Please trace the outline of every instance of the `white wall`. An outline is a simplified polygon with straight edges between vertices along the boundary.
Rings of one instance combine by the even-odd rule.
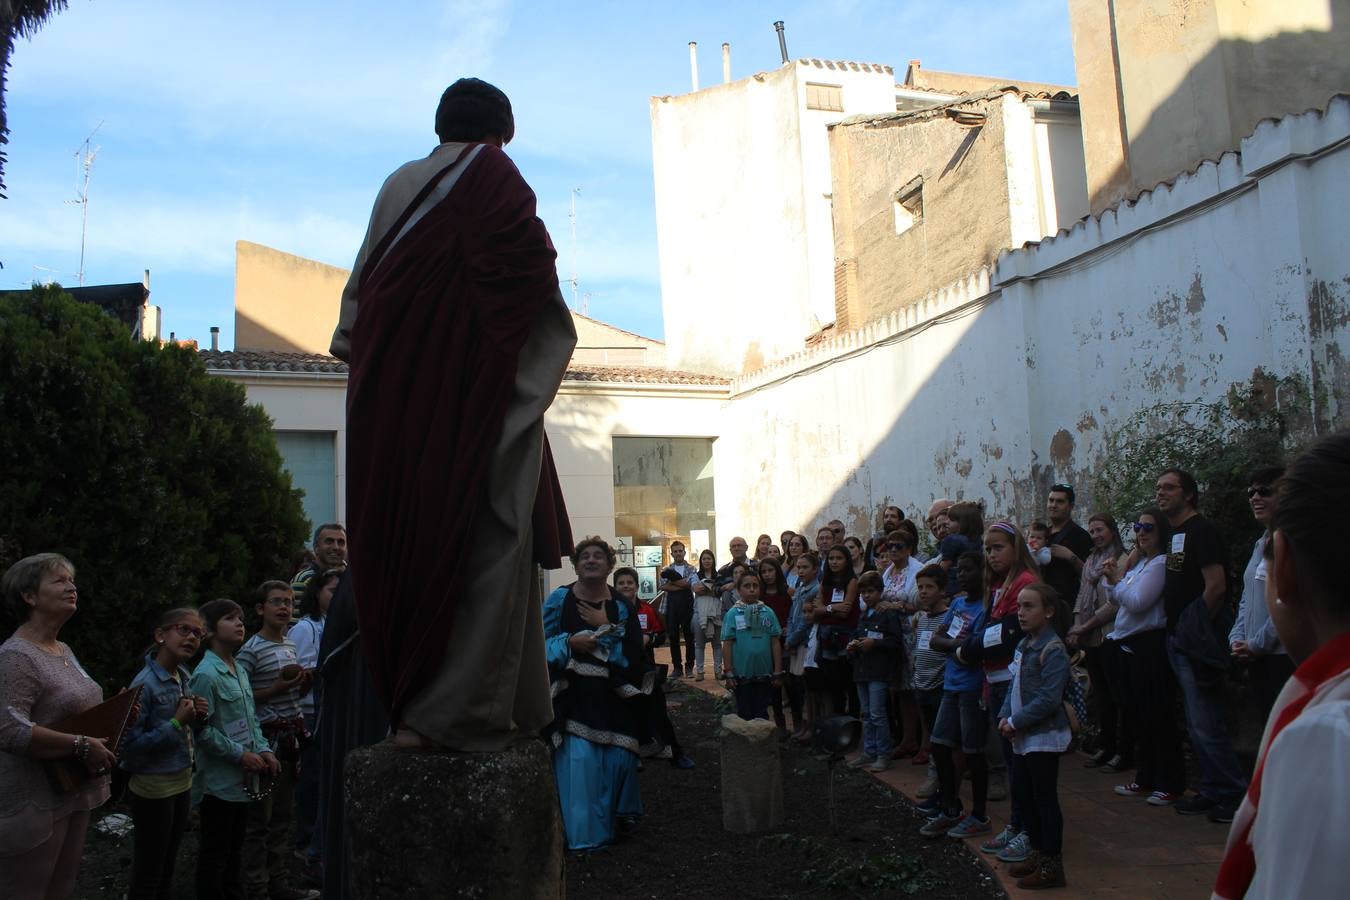
[[[1317,159],[1288,159],[1331,147],[1350,134],[1350,98],[1341,97],[1321,116],[1314,112],[1262,124],[1242,150],[1118,209],[1001,259],[991,284],[979,276],[938,293],[918,306],[734,381],[715,449],[719,526],[726,533],[805,529],[839,515],[856,534],[870,531],[878,508],[891,501],[920,514],[936,495],[985,497],[992,512],[1027,516],[1040,511],[1045,489],[1057,479],[1090,486],[1109,429],[1159,401],[1214,400],[1261,368],[1282,375],[1302,375],[1323,388],[1319,429],[1350,425],[1345,399],[1350,380],[1350,145],[1343,144]]]
[[[596,534],[614,543],[614,493],[613,436],[702,437],[715,439],[727,390],[723,387],[668,386],[623,384],[564,383],[545,417],[545,425],[575,538]],[[548,589],[574,581],[570,564],[565,561],[562,570],[545,573]]]
[[[767,73],[677,97],[656,97],[651,100],[653,155],[664,322],[669,364],[676,369],[735,374],[795,351],[814,328],[833,320],[833,239],[829,204],[830,182],[827,124],[856,113],[894,110],[894,74],[879,67],[865,70],[801,61]],[[843,113],[805,110],[806,82],[843,86]],[[709,338],[715,321],[717,340]]]

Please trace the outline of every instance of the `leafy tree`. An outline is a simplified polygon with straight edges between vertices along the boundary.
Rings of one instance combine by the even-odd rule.
[[[1235,602],[1242,588],[1240,575],[1260,530],[1252,516],[1246,493],[1250,474],[1256,469],[1290,460],[1309,440],[1311,425],[1309,395],[1304,380],[1296,376],[1280,377],[1258,370],[1249,382],[1231,385],[1224,399],[1215,402],[1161,403],[1141,410],[1107,438],[1107,453],[1097,474],[1095,491],[1096,507],[1111,512],[1124,527],[1140,509],[1153,504],[1157,477],[1164,468],[1177,467],[1194,474],[1201,488],[1200,512],[1215,523],[1226,541],[1229,557],[1229,582]]]
[[[269,420],[260,407],[247,405],[242,386],[209,375],[193,349],[131,340],[122,324],[54,287],[0,297],[0,569],[31,553],[54,551],[67,555],[77,567],[81,609],[62,632],[88,670],[107,687],[124,683],[137,666],[157,615],[165,608],[227,596],[246,602],[253,588],[267,578],[288,578],[292,556],[304,544],[308,528],[298,492],[283,469]]]

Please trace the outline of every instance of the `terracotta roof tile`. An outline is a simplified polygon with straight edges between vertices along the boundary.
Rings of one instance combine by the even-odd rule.
[[[217,371],[263,372],[326,374],[348,374],[347,363],[329,355],[292,352],[246,350],[221,351],[202,350],[200,355],[207,369]],[[568,366],[563,380],[575,382],[663,384],[674,385],[728,385],[729,379],[717,376],[651,367],[589,365],[573,363]]]
[[[831,70],[871,72],[893,74],[892,66],[873,63],[863,63],[848,61],[825,60],[814,58],[803,58],[796,61],[800,66]]]

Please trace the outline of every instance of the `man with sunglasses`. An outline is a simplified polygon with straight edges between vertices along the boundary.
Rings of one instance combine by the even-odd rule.
[[[1228,601],[1226,549],[1217,528],[1197,511],[1200,490],[1193,475],[1176,468],[1165,470],[1156,481],[1155,503],[1168,519],[1172,535],[1162,552],[1167,553],[1163,596],[1168,636],[1168,658],[1182,692],[1189,738],[1199,769],[1199,792],[1178,802],[1174,807],[1182,815],[1207,814],[1212,822],[1230,823],[1247,785],[1228,732],[1223,678],[1215,678],[1212,669],[1182,652],[1177,640],[1178,626],[1187,608],[1202,601],[1209,618],[1216,616]]]
[[[1042,579],[1056,590],[1060,597],[1069,602],[1078,595],[1083,564],[1094,547],[1089,533],[1072,519],[1076,496],[1074,488],[1066,483],[1055,483],[1047,494],[1046,511],[1049,523],[1049,532],[1045,543],[1051,554],[1051,561],[1042,569]]]
[[[1269,526],[1274,513],[1273,498],[1276,483],[1283,474],[1283,466],[1259,468],[1250,475],[1247,493],[1254,518],[1264,531],[1257,539],[1243,575],[1243,590],[1236,618],[1228,639],[1234,659],[1246,666],[1260,714],[1257,721],[1265,722],[1280,691],[1293,672],[1295,667],[1279,638],[1265,602],[1266,583],[1268,575],[1264,554],[1270,535]]]

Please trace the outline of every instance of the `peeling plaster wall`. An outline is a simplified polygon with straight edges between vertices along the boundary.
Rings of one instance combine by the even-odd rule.
[[[1002,256],[989,289],[977,293],[974,279],[926,302],[925,313],[837,337],[829,346],[734,380],[715,449],[719,533],[807,530],[838,515],[855,534],[869,533],[882,506],[891,501],[920,516],[936,496],[985,498],[991,512],[1028,519],[1041,511],[1045,489],[1057,479],[1090,486],[1109,430],[1156,402],[1214,400],[1259,369],[1308,378],[1317,392],[1318,429],[1349,426],[1350,348],[1350,98],[1340,97],[1322,114],[1310,113],[1262,123],[1237,153],[1049,240]]]

